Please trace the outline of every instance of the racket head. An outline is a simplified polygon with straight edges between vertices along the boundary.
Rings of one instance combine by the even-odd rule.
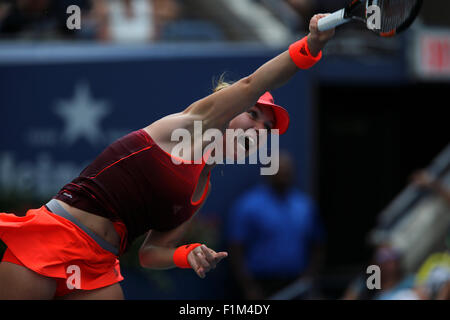
[[[379,7],[381,11],[381,29],[373,29],[372,31],[383,37],[391,37],[400,33],[408,29],[415,20],[420,12],[424,0],[368,0],[366,7],[367,8],[371,5],[375,5]]]
[[[352,0],[345,9],[341,9],[326,17],[319,20],[319,30],[324,31],[352,21],[357,21],[365,23],[370,30],[383,37],[390,37],[400,33],[408,28],[414,21],[418,15],[423,4],[423,0]],[[368,22],[369,16],[369,8],[373,5],[377,6],[380,10],[380,24],[379,28],[369,28]],[[360,4],[365,3],[365,6]]]

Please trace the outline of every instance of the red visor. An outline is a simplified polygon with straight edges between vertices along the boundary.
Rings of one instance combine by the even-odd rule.
[[[280,135],[285,133],[288,128],[290,119],[287,110],[280,106],[274,104],[274,100],[272,95],[268,91],[261,96],[257,102],[257,105],[265,106],[270,107],[274,114],[275,118],[275,123],[273,129],[278,129]]]

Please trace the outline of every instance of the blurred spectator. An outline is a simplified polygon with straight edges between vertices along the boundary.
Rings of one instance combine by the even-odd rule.
[[[447,251],[435,253],[431,254],[422,265],[417,273],[416,279],[417,291],[424,299],[445,300],[450,300],[450,254],[448,251],[448,243],[447,245]]]
[[[7,1],[3,0],[1,3],[0,16],[1,17],[0,32],[3,36],[12,37],[20,34],[31,33],[41,33],[54,28],[54,22],[49,17],[49,10],[51,6],[51,0],[23,0],[13,1],[11,0]]]
[[[323,254],[322,246],[324,234],[315,205],[311,199],[293,186],[294,164],[290,155],[286,153],[281,153],[278,174],[268,177],[268,185],[259,185],[245,194],[236,202],[232,209],[227,232],[230,248],[230,261],[234,275],[242,290],[243,298],[248,299],[261,299],[269,297],[301,277],[309,280],[320,267]]]
[[[450,205],[450,190],[443,182],[438,179],[434,178],[431,174],[424,170],[420,170],[412,174],[411,180],[413,184],[419,187],[432,192],[440,196]]]
[[[157,41],[167,24],[179,17],[181,10],[179,2],[175,0],[20,0],[16,1],[10,0],[0,0],[0,34],[2,38],[19,39],[48,39],[73,38],[125,43]],[[81,12],[81,30],[69,30],[66,25],[68,17],[67,8],[72,5],[77,5]]]
[[[81,10],[82,15],[90,11],[91,5],[91,0],[19,0],[15,1],[9,0],[0,0],[0,35],[4,38],[15,39],[19,38],[32,39],[51,39],[76,36],[80,33],[76,31],[69,32],[66,26],[68,15],[66,11],[68,6],[73,5],[77,5]]]
[[[410,275],[405,275],[401,265],[401,253],[397,250],[388,244],[383,244],[377,247],[373,258],[369,265],[378,265],[381,272],[380,289],[369,289],[366,282],[369,275],[364,273],[356,278],[350,285],[341,299],[348,300],[415,300],[419,298],[414,294],[407,294],[405,290],[409,290],[414,287],[414,278]]]
[[[414,287],[400,290],[393,295],[392,294],[391,300],[450,300],[450,256],[448,252],[444,252],[440,253],[434,253],[428,257],[419,269],[415,278],[415,283]]]
[[[99,22],[95,20],[96,16],[92,14],[98,2],[95,0],[52,0],[52,7],[57,23],[57,30],[58,34],[54,37],[58,37],[66,39],[72,39],[95,40],[97,29]],[[67,19],[71,16],[67,12],[67,8],[73,5],[80,7],[81,19],[81,30],[69,30],[67,27]]]
[[[367,289],[366,282],[367,275],[362,275],[353,281],[344,294],[343,299],[368,299],[391,300],[418,300],[441,299],[450,299],[450,256],[448,251],[450,239],[449,234],[447,237],[447,251],[440,253],[434,253],[426,260],[420,268],[415,277],[410,275],[406,276],[403,274],[401,266],[401,256],[396,250],[389,246],[383,245],[377,248],[375,256],[372,263],[380,266],[381,272],[381,290],[371,290]],[[422,188],[426,191],[430,191],[441,197],[450,205],[450,191],[443,181],[434,177],[425,170],[418,170],[411,177],[411,182],[417,187]]]
[[[401,253],[397,250],[389,246],[382,246],[378,248],[375,257],[375,264],[379,266],[381,271],[381,289],[376,291],[373,298],[376,300],[408,300],[412,299],[415,300],[415,296],[400,295],[406,290],[413,288],[414,284],[414,279],[412,275],[406,275],[402,267]]]
[[[183,14],[183,7],[181,2],[174,0],[153,0],[155,11],[155,39],[157,40],[161,39],[164,29],[174,21],[180,18]]]
[[[146,42],[159,40],[161,34],[166,24],[175,19],[180,15],[180,6],[177,1],[173,0],[99,0],[95,2],[97,20],[101,22],[99,29],[99,40],[124,43],[137,42]]]

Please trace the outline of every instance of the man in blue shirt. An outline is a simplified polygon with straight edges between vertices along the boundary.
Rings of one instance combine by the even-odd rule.
[[[264,299],[301,277],[312,276],[319,266],[322,254],[321,245],[324,239],[324,232],[314,203],[310,197],[293,187],[294,167],[291,156],[286,153],[280,153],[279,171],[276,175],[268,176],[269,185],[260,185],[243,195],[233,206],[229,217],[227,234],[230,247],[230,261],[233,272],[242,290],[245,299]]]

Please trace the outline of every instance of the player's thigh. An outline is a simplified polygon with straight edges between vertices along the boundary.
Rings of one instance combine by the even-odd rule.
[[[9,262],[0,262],[0,300],[12,300],[21,299],[28,300],[49,299],[53,299],[56,288],[56,281],[51,278],[45,277],[25,267]]]
[[[64,300],[124,300],[124,295],[122,289],[119,283],[115,283],[115,284],[105,287],[97,289],[91,290],[76,290],[60,298]]]

